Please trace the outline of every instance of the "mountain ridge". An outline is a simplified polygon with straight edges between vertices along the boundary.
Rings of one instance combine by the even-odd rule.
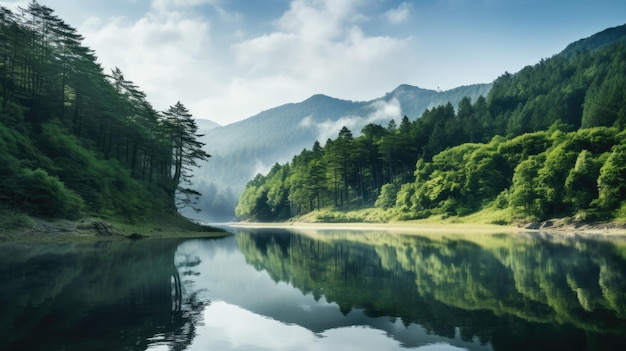
[[[568,45],[565,49],[556,56],[571,57],[582,51],[593,51],[612,44],[618,41],[626,40],[626,24],[618,26],[612,27],[603,30],[588,37],[576,41]]]

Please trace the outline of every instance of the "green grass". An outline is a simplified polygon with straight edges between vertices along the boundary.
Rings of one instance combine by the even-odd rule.
[[[510,209],[499,209],[494,206],[490,206],[477,212],[462,216],[453,216],[433,215],[423,218],[409,218],[393,209],[385,210],[378,208],[367,208],[348,210],[346,211],[328,208],[315,211],[293,219],[296,222],[309,222],[313,223],[317,222],[328,223],[382,223],[412,221],[417,220],[426,223],[449,223],[482,224],[489,224],[506,225],[515,223]]]

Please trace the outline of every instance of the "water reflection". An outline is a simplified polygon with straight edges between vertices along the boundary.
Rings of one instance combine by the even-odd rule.
[[[265,239],[280,239],[289,234],[281,233],[245,234],[241,233],[234,237],[215,242],[187,241],[179,246],[176,256],[196,258],[200,262],[196,268],[202,274],[190,276],[182,287],[201,292],[203,298],[213,302],[203,311],[202,325],[197,328],[198,336],[190,346],[191,350],[221,349],[280,350],[393,350],[407,348],[426,350],[490,350],[489,346],[462,340],[458,333],[443,341],[440,336],[434,335],[418,324],[406,325],[400,319],[383,316],[370,316],[362,309],[355,309],[349,312],[343,311],[336,302],[330,302],[321,294],[317,296],[300,288],[291,281],[273,278],[271,271],[250,264],[250,258],[242,247],[246,240]],[[274,260],[269,256],[260,255],[257,259]],[[286,260],[285,267],[290,267],[290,263]]]
[[[13,244],[0,246],[0,349],[21,350],[144,350],[152,343],[166,341],[177,349],[183,350],[196,337],[195,328],[205,302],[197,300],[193,294],[185,296],[178,294],[178,270],[173,261],[174,254],[179,244],[180,240],[146,240],[137,242],[124,241],[77,245],[73,244]]]
[[[431,350],[541,350],[554,349],[585,350],[626,349],[626,242],[538,234],[451,236],[417,236],[383,232],[247,230],[220,240],[152,240],[113,242],[83,245],[35,245],[13,244],[0,246],[0,349],[58,350],[236,350],[391,350],[408,349]]]
[[[276,282],[288,282],[302,291],[335,302],[344,314],[356,309],[363,310],[366,316],[400,318],[404,325],[419,324],[429,333],[446,338],[454,338],[458,335],[465,341],[479,340],[483,344],[489,344],[495,349],[608,349],[625,347],[626,259],[624,244],[570,237],[529,234],[519,235],[488,235],[461,237],[406,236],[386,233],[313,232],[306,235],[286,234],[259,231],[237,237],[240,249],[250,264],[268,273]],[[407,342],[406,346],[420,345]]]

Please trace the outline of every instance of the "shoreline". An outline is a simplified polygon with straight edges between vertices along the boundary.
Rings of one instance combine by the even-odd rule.
[[[564,220],[552,220],[539,223],[532,223],[521,226],[513,224],[503,225],[480,223],[465,223],[442,220],[438,221],[429,220],[398,221],[386,223],[362,222],[345,222],[341,223],[323,222],[274,222],[270,223],[256,222],[237,222],[225,223],[227,228],[272,229],[290,229],[304,231],[329,231],[333,230],[376,231],[405,234],[427,235],[458,234],[464,235],[499,234],[544,233],[556,235],[594,237],[600,238],[615,237],[626,238],[626,225],[612,222],[594,223],[569,223]],[[225,229],[222,225],[215,227],[210,224],[201,230],[172,226],[163,226],[153,222],[132,225],[116,222],[110,222],[93,217],[73,221],[61,219],[51,220],[31,218],[31,223],[14,228],[0,228],[0,242],[77,242],[128,239],[132,240],[154,238],[218,238],[234,234]]]
[[[231,233],[212,226],[201,226],[196,230],[179,226],[178,228],[175,223],[170,226],[165,227],[155,223],[129,224],[106,220],[95,217],[88,217],[77,220],[57,219],[45,219],[29,217],[29,222],[15,227],[5,228],[0,228],[0,243],[23,242],[93,242],[107,240],[135,240],[155,238],[217,238],[231,235]]]
[[[407,223],[403,222],[381,223],[331,223],[317,222],[313,223],[309,222],[282,222],[273,223],[251,222],[235,222],[227,224],[230,228],[266,228],[270,229],[275,228],[308,229],[327,230],[377,230],[403,232],[413,232],[417,231],[422,233],[429,232],[450,232],[462,230],[464,232],[470,231],[475,232],[483,231],[494,233],[508,233],[519,232],[521,229],[513,226],[503,226],[487,224],[429,223]]]
[[[384,231],[420,234],[436,234],[440,233],[457,234],[506,234],[529,233],[546,233],[566,235],[601,236],[626,236],[626,227],[615,223],[577,224],[554,223],[554,221],[548,221],[541,223],[532,223],[524,226],[487,224],[481,223],[458,223],[423,221],[409,221],[405,222],[375,223],[335,223],[313,222],[281,222],[273,223],[251,222],[232,222],[227,225],[232,228],[251,228],[284,229],[347,230],[380,230]]]

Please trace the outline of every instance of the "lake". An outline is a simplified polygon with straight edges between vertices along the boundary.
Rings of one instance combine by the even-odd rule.
[[[514,350],[626,350],[626,238],[595,238],[534,233],[482,235],[407,235],[398,233],[342,230],[299,231],[276,229],[230,229],[235,235],[220,239],[156,239],[50,244],[12,243],[0,245],[0,350]]]

